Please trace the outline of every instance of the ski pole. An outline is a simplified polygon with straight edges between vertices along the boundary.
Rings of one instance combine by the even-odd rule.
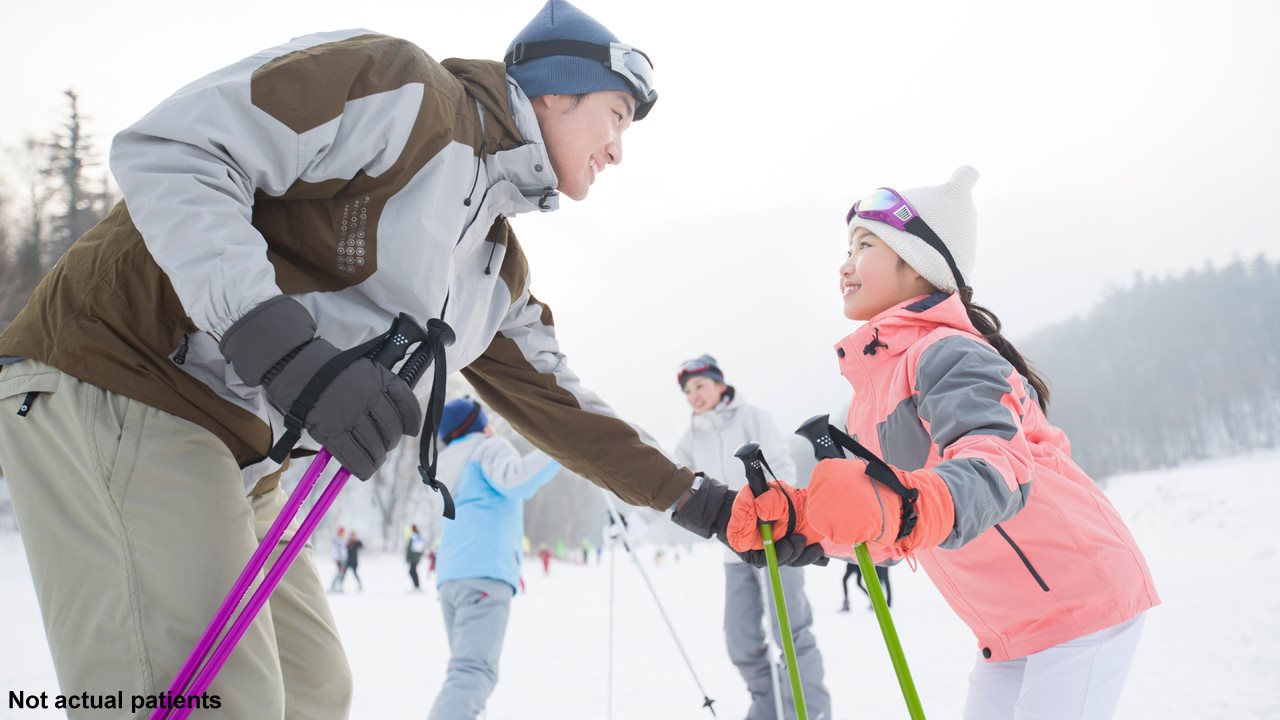
[[[923,720],[925,716],[903,651],[868,549],[865,543],[855,545],[855,553],[883,636],[910,716],[914,720]],[[806,421],[795,433],[811,442],[817,460],[844,458],[844,453],[831,435],[828,415],[818,415]]]
[[[761,521],[759,525],[772,587],[779,628],[792,687],[793,699],[798,720],[807,720],[807,712],[799,674],[793,638],[779,571],[771,523]],[[758,443],[748,442],[733,453],[744,463],[748,485],[753,495],[757,497],[768,490],[763,468],[767,465]]]
[[[776,613],[770,612],[765,619],[766,628],[764,636],[769,662],[771,686],[773,694],[775,715],[776,720],[785,720],[781,686],[781,663],[776,644],[770,631],[770,621],[777,623]],[[772,597],[769,584],[763,576],[767,575],[767,569],[761,569],[758,575],[753,567],[753,576],[759,581],[762,604],[762,608],[769,608],[772,604]]]
[[[713,706],[714,700],[709,697],[704,689],[692,664],[648,576],[634,550],[631,542],[628,528],[624,523],[613,502],[611,495],[601,487],[601,492],[605,500],[608,511],[615,524],[619,528],[624,547],[630,556],[644,581],[695,683],[702,694],[704,701],[702,707],[706,707],[711,713],[713,717],[717,716]]]
[[[218,645],[214,645],[276,546],[333,456],[323,448],[313,460],[302,479],[229,591],[169,688],[170,695],[200,695],[207,689],[258,612],[309,538],[311,533],[346,482],[350,474],[345,468],[340,468],[302,524]],[[398,376],[412,387],[416,383],[425,364],[418,356],[429,352],[432,335],[407,314],[401,313],[388,332],[373,343],[364,356],[389,368],[394,366],[414,343],[426,343],[406,363]],[[150,720],[184,720],[193,708],[182,708],[159,708],[150,716]],[[212,648],[213,653],[206,664],[205,659]]]

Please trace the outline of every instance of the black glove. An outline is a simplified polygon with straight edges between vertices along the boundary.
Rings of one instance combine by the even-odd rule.
[[[366,481],[385,460],[387,454],[405,434],[416,435],[421,424],[421,411],[411,388],[388,369],[362,356],[343,369],[321,393],[303,422],[309,433],[353,474]],[[246,383],[263,386],[269,403],[286,414],[313,375],[340,351],[334,345],[315,335],[315,321],[300,303],[286,296],[278,296],[254,308],[229,328],[221,340],[219,349]]]
[[[726,531],[737,492],[704,475],[702,485],[677,506],[670,519],[678,525],[704,538],[714,536],[730,550]],[[774,545],[779,565],[801,566],[811,564],[827,565],[827,560],[819,544],[809,544],[803,534],[793,533],[775,541]],[[734,551],[743,561],[755,567],[765,567],[767,563],[764,550]]]

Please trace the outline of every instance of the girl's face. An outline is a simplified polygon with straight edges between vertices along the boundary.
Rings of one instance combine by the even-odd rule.
[[[908,265],[880,238],[865,228],[858,227],[851,239],[848,257],[839,269],[844,315],[851,320],[865,321],[911,298],[935,292],[934,288]]]
[[[691,379],[685,383],[684,390],[686,399],[695,414],[702,414],[714,409],[720,401],[726,387],[723,383],[718,383],[705,376],[700,376]]]

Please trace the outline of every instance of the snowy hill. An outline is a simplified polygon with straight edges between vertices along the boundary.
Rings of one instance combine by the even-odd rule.
[[[1139,720],[1154,718],[1280,718],[1280,602],[1272,584],[1280,575],[1280,544],[1271,510],[1280,505],[1280,453],[1271,453],[1113,478],[1106,487],[1145,551],[1164,603],[1150,614],[1140,652],[1117,717]],[[598,565],[553,564],[549,577],[531,562],[524,569],[529,591],[515,600],[498,689],[489,704],[488,720],[543,718],[594,720],[609,717],[610,557]],[[330,596],[355,672],[356,692],[353,719],[424,717],[441,679],[448,656],[433,591],[412,595],[399,556],[370,554],[361,567],[367,591]],[[630,558],[620,554],[613,569],[614,651],[612,661],[613,718],[710,718]],[[905,711],[873,616],[854,594],[855,613],[839,614],[841,567],[810,568],[807,583],[837,718],[900,718]],[[720,627],[723,601],[719,549],[704,543],[655,565],[654,548],[644,548],[642,559],[701,680],[722,718],[740,717],[746,709],[745,690],[725,654]],[[932,718],[958,717],[975,648],[971,635],[950,612],[924,575],[894,569],[895,619],[926,713]],[[0,639],[0,701],[12,690],[58,692],[25,561],[17,537],[0,534]],[[0,702],[0,718],[57,717],[53,712],[10,710]],[[330,564],[322,557],[321,572],[327,579]]]

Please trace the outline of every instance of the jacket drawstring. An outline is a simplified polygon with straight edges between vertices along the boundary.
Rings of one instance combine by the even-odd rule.
[[[491,244],[491,251],[484,271],[486,275],[491,275],[491,266],[497,245],[496,241]]]
[[[864,356],[865,355],[875,356],[877,347],[881,347],[888,349],[888,345],[880,341],[878,333],[878,327],[873,328],[874,335],[872,340],[863,349]]]
[[[476,167],[472,185],[467,197],[463,200],[463,205],[467,207],[471,206],[471,200],[478,183],[478,178],[483,161],[486,140],[482,140],[476,160]]]

